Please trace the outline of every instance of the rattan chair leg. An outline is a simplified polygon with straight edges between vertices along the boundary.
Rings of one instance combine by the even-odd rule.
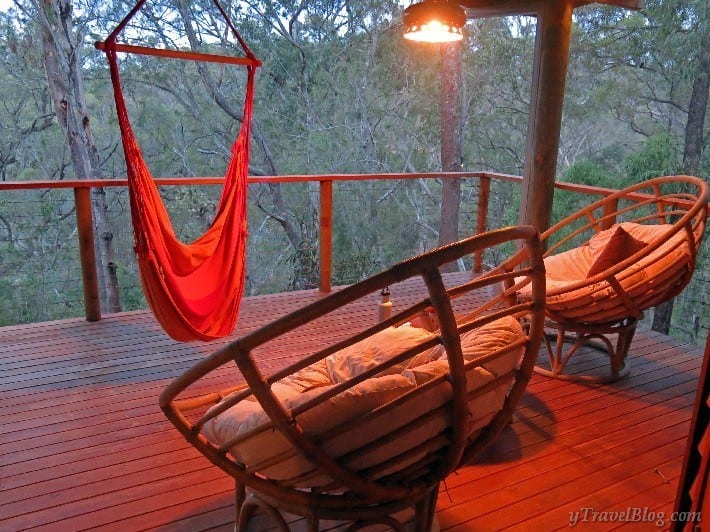
[[[545,324],[549,328],[557,330],[546,335],[544,344],[550,368],[535,366],[534,371],[542,375],[563,380],[602,383],[610,383],[625,378],[630,373],[630,363],[628,359],[628,352],[636,329],[637,321],[634,317],[609,326],[601,326],[585,325],[575,326],[558,324],[550,321]],[[565,367],[575,352],[583,346],[588,346],[604,352],[609,358],[609,371],[607,375],[572,374],[564,372]],[[610,336],[617,335],[616,344],[611,341]],[[554,338],[554,343],[549,340]]]
[[[257,510],[263,511],[271,520],[274,526],[281,532],[290,532],[288,525],[278,510],[259,497],[256,493],[251,493],[246,498],[238,512],[239,516],[237,528],[237,532],[246,532],[249,522],[255,514]]]
[[[235,516],[235,532],[239,530],[238,526],[242,507],[244,503],[246,497],[246,493],[245,486],[237,479],[235,479],[235,507],[236,511]]]
[[[613,374],[620,375],[625,371],[627,375],[629,370],[628,353],[631,342],[635,333],[638,321],[632,318],[626,326],[619,330],[616,349],[611,361]]]
[[[415,507],[414,526],[414,532],[431,532],[433,524],[436,509],[436,505],[439,489],[437,485],[430,493],[430,494],[417,503]]]
[[[306,517],[307,524],[306,528],[308,532],[318,532],[319,528],[319,520],[315,515],[311,514]]]

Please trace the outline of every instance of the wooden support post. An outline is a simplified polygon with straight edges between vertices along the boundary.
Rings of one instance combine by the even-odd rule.
[[[332,214],[333,192],[333,184],[332,180],[323,180],[319,182],[320,184],[320,232],[319,236],[320,240],[319,244],[320,262],[320,291],[326,293],[331,292],[332,258]]]
[[[541,232],[547,229],[550,225],[559,143],[566,74],[568,61],[573,5],[572,0],[549,0],[541,3],[537,15],[537,24],[531,98],[519,220],[521,224],[531,224]]]
[[[489,204],[491,181],[490,177],[481,176],[479,182],[479,192],[477,210],[477,226],[476,230],[479,235],[487,230],[487,216]],[[483,262],[483,250],[477,250],[474,254],[474,261],[473,270],[476,274],[482,272]]]
[[[101,314],[96,263],[94,251],[94,241],[93,224],[90,191],[90,187],[78,187],[74,190],[78,235],[84,299],[86,321],[97,321],[101,319]]]

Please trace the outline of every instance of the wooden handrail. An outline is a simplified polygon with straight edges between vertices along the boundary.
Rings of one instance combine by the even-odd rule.
[[[504,181],[522,181],[522,177],[505,174],[482,172],[428,172],[424,173],[391,173],[369,174],[315,174],[311,175],[303,174],[272,176],[248,176],[248,183],[252,184],[261,183],[282,183],[336,181],[362,181],[385,180],[458,178],[466,178],[487,177]],[[128,187],[128,182],[127,178],[115,179],[83,180],[61,180],[4,181],[0,182],[0,191],[18,189],[54,189],[84,187]],[[184,185],[219,185],[224,183],[224,177],[167,177],[155,178],[154,182],[159,186]]]
[[[318,182],[320,187],[319,239],[320,291],[330,292],[332,276],[332,230],[333,208],[333,183],[337,181],[362,181],[419,179],[478,178],[481,184],[478,200],[476,231],[481,233],[487,230],[487,217],[491,182],[495,180],[522,183],[522,177],[492,172],[429,172],[423,173],[341,174],[266,176],[249,176],[248,184],[293,183]],[[0,192],[13,190],[74,189],[84,290],[86,319],[92,321],[100,319],[100,314],[93,241],[93,232],[90,201],[87,200],[90,189],[100,187],[128,187],[128,179],[104,179],[100,180],[66,180],[8,181],[0,182]],[[166,177],[153,180],[159,186],[193,186],[220,185],[224,183],[224,177]],[[608,196],[618,191],[611,189],[571,183],[555,182],[555,188],[587,195]],[[480,253],[474,256],[474,271],[482,271],[483,258]],[[642,194],[630,194],[628,199],[638,199],[646,196]],[[683,200],[675,199],[674,204],[684,204]],[[608,220],[605,225],[612,224]]]
[[[438,172],[404,173],[354,174],[301,174],[274,176],[248,176],[248,184],[287,183],[337,181],[362,181],[418,179],[477,178],[522,183],[523,178],[515,175],[492,172],[470,171],[472,172]],[[116,179],[82,180],[61,180],[4,181],[0,182],[0,192],[7,190],[36,189],[64,189],[104,187],[127,187],[129,182],[126,178]],[[190,185],[220,185],[224,183],[224,177],[169,177],[155,178],[154,182],[159,186]],[[555,182],[555,188],[587,195],[608,196],[618,191],[614,189],[566,182]],[[642,194],[629,194],[627,199],[640,199],[646,196]],[[675,200],[676,204],[684,204],[683,200]]]

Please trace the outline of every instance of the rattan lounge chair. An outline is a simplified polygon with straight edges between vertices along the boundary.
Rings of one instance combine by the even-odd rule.
[[[554,329],[555,333],[546,337],[548,359],[536,367],[536,372],[554,377],[609,382],[627,376],[629,371],[628,352],[638,320],[642,318],[643,311],[675,297],[689,282],[695,267],[696,256],[705,228],[708,205],[708,186],[703,180],[688,176],[668,176],[648,180],[609,195],[557,223],[540,236],[547,249],[545,254],[547,326]],[[565,374],[564,369],[573,354],[587,343],[601,347],[608,354],[610,361],[608,372]],[[521,296],[527,297],[528,289],[522,289]]]
[[[418,532],[430,531],[440,481],[490,443],[508,422],[532,372],[543,332],[544,276],[538,233],[530,226],[499,230],[472,237],[404,262],[366,280],[340,290],[244,336],[215,352],[171,383],[159,398],[162,410],[183,435],[214,464],[236,479],[237,529],[246,531],[256,511],[260,508],[280,531],[290,530],[281,512],[304,516],[310,530],[317,530],[321,519],[347,521],[348,531],[379,523],[401,532],[404,526],[392,515],[408,511]],[[516,242],[524,248],[502,266],[473,280],[440,273],[439,268],[477,250],[500,245],[514,250]],[[327,341],[310,330],[310,340],[295,330],[310,326],[322,319],[343,319],[343,310],[359,302],[372,303],[373,317],[369,324]],[[406,305],[396,306],[391,317],[378,323],[375,317],[379,292],[384,288],[406,285],[420,287]],[[286,367],[274,366],[273,357],[259,357],[272,343],[287,351],[298,342],[308,345],[307,353]],[[419,315],[428,308],[440,325],[432,332],[415,326]],[[231,369],[244,384],[224,390],[213,389]],[[517,304],[514,291],[530,284],[531,301]],[[517,285],[501,293],[501,282],[516,278]]]

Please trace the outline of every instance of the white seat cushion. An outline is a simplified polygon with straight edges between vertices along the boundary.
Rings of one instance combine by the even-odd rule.
[[[397,366],[398,373],[371,378],[326,401],[297,417],[306,435],[317,436],[336,426],[344,425],[342,432],[322,443],[323,451],[331,456],[344,456],[416,419],[425,418],[426,422],[402,438],[376,447],[361,455],[356,453],[346,465],[356,470],[379,464],[410,449],[446,428],[446,415],[430,416],[430,412],[445,404],[450,398],[450,386],[446,380],[423,393],[409,395],[397,408],[386,411],[365,422],[348,427],[348,423],[404,395],[425,383],[448,372],[448,365],[443,348],[438,346],[422,353],[406,363]],[[238,461],[255,468],[264,476],[291,483],[300,487],[326,486],[330,479],[318,473],[307,459],[293,452],[291,444],[280,431],[270,428],[258,430],[268,426],[269,418],[254,397],[239,403],[205,424],[202,432],[209,440],[218,445],[253,431],[253,435],[231,448],[231,452]],[[272,391],[287,410],[300,405],[345,379],[351,378],[410,347],[433,337],[432,333],[407,325],[387,329],[286,378],[272,386]],[[504,347],[525,336],[521,327],[515,318],[507,317],[465,334],[460,338],[465,359],[470,360]],[[519,361],[523,348],[512,351],[467,372],[467,387],[471,392],[513,369]],[[485,425],[503,405],[508,388],[499,387],[471,400],[469,404],[470,432]],[[419,458],[413,453],[408,462],[396,464],[395,471]],[[394,472],[384,468],[376,477]]]

